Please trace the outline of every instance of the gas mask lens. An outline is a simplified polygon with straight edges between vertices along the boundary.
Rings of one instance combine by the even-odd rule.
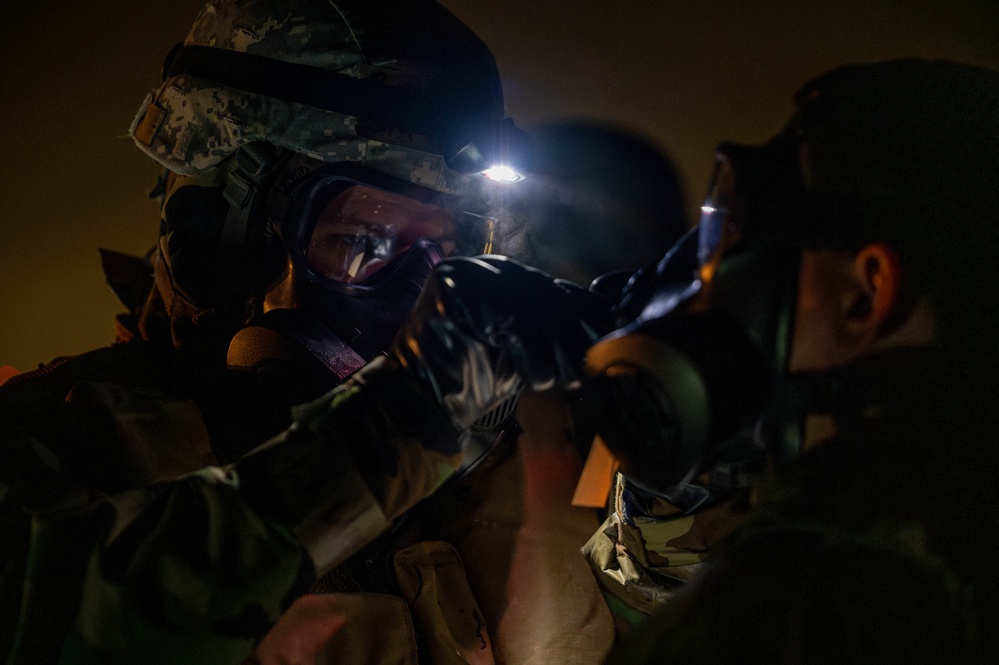
[[[418,240],[425,238],[438,242],[444,255],[454,254],[457,222],[453,213],[445,208],[418,201],[400,194],[353,183],[339,188],[317,215],[303,252],[307,265],[317,274],[332,280],[349,284],[363,282],[392,259],[408,249]]]
[[[290,188],[286,206],[281,213],[281,232],[291,254],[292,261],[306,277],[335,288],[339,286],[370,285],[372,276],[412,247],[421,240],[429,240],[439,245],[441,255],[477,255],[491,251],[495,223],[491,218],[470,210],[476,199],[443,193],[388,176],[354,164],[338,162],[308,173]]]

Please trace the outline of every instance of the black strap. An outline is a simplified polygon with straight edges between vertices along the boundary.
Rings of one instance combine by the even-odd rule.
[[[230,205],[220,241],[220,254],[224,256],[233,255],[245,245],[249,219],[259,203],[257,197],[262,195],[260,184],[271,174],[274,162],[274,150],[264,143],[249,143],[244,145],[234,155],[233,168],[230,172],[223,194],[226,200]]]
[[[195,76],[237,89],[340,113],[409,133],[437,137],[446,127],[448,112],[440,102],[441,96],[426,88],[400,87],[389,86],[377,78],[358,78],[312,66],[286,62],[253,54],[206,46],[186,45],[173,51],[165,69],[165,78],[182,75]]]
[[[213,300],[216,304],[226,302],[238,294],[240,303],[244,295],[247,263],[258,259],[249,245],[251,225],[262,223],[261,210],[266,192],[265,182],[276,172],[282,156],[287,154],[276,150],[266,142],[245,143],[233,156],[223,195],[229,207],[219,240],[218,259],[214,266],[215,274]]]

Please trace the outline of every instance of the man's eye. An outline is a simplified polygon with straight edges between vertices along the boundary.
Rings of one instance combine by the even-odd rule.
[[[369,239],[367,235],[339,235],[335,237],[342,243],[351,247],[363,246],[367,244]]]
[[[331,248],[339,246],[354,247],[364,242],[365,236],[361,235],[351,234],[329,233],[330,234],[314,235],[310,243],[310,247],[322,247]]]

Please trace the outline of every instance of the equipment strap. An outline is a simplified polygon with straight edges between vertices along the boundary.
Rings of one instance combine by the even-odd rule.
[[[319,321],[302,315],[297,309],[273,309],[263,316],[257,324],[281,333],[294,340],[340,380],[344,380],[367,362],[346,343]]]
[[[433,102],[440,97],[429,90],[410,87],[393,87],[376,78],[360,78],[308,65],[296,64],[248,53],[207,46],[187,45],[175,49],[165,68],[165,77],[185,75],[195,76],[233,88],[356,117],[361,120],[427,136],[437,136],[447,129],[449,115],[441,104]]]

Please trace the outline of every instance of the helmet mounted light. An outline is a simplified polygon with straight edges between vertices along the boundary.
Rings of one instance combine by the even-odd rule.
[[[523,179],[523,175],[512,167],[504,165],[495,165],[488,168],[481,173],[484,177],[492,181],[500,183],[510,183],[517,182]]]

